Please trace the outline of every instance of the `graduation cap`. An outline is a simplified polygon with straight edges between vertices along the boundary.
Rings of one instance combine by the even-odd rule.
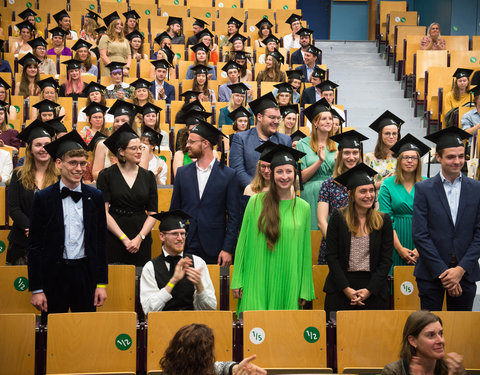
[[[179,95],[184,98],[185,102],[189,102],[192,98],[198,98],[201,92],[190,90],[188,90],[184,92]]]
[[[326,73],[327,73],[326,70],[323,69],[317,66],[315,66],[313,71],[311,75],[313,77],[319,78],[321,79],[325,79]]]
[[[326,80],[316,85],[317,89],[318,87],[322,93],[326,91],[334,91],[334,89],[340,86],[329,80]]]
[[[224,134],[217,128],[208,122],[200,119],[200,123],[195,125],[190,131],[190,133],[198,134],[198,135],[207,140],[213,145],[218,144],[219,136],[228,137]]]
[[[430,151],[430,147],[429,147],[418,139],[409,133],[395,143],[390,149],[394,154],[399,155],[403,152],[412,150],[418,152],[421,157]]]
[[[160,147],[161,142],[163,138],[162,134],[148,127],[145,127],[145,128],[141,135],[142,138],[148,138],[151,144],[157,147]]]
[[[57,92],[59,89],[59,85],[57,81],[52,77],[47,77],[49,78],[46,78],[37,82],[37,84],[40,88],[42,91],[47,87],[51,87],[55,89]]]
[[[208,23],[198,18],[194,17],[192,17],[196,20],[193,23],[193,25],[200,26],[198,27],[205,28],[205,25],[209,25]]]
[[[285,72],[288,78],[288,80],[298,79],[299,80],[303,80],[304,78],[304,76],[301,70],[289,70]]]
[[[229,24],[233,24],[239,29],[243,24],[243,22],[242,22],[237,19],[233,17],[229,17],[231,18],[227,21],[227,25]]]
[[[123,15],[126,19],[127,20],[131,18],[136,20],[141,18],[139,14],[133,9],[123,13]]]
[[[248,38],[237,32],[228,40],[228,42],[233,44],[233,42],[237,40],[241,40],[243,44]]]
[[[289,83],[283,82],[275,85],[273,86],[278,89],[278,93],[286,93],[293,94],[293,88]]]
[[[314,30],[309,29],[304,27],[302,27],[296,34],[300,36],[309,36],[313,34]]]
[[[473,72],[473,69],[458,68],[453,75],[453,77],[455,77],[457,79],[465,77],[469,78]]]
[[[136,89],[135,90],[143,88],[148,89],[150,89],[151,85],[152,84],[148,81],[142,78],[140,78],[130,84],[132,86]]]
[[[0,77],[0,87],[2,87],[6,90],[9,90],[11,87],[4,79]]]
[[[9,105],[9,103],[2,100],[0,100],[0,110],[5,111],[7,106]]]
[[[25,20],[20,23],[16,24],[16,27],[20,30],[27,28],[30,32],[34,30],[36,28],[27,20]]]
[[[181,17],[169,16],[167,22],[167,26],[168,26],[172,25],[177,24],[181,25],[182,23],[182,19]]]
[[[171,67],[170,63],[166,60],[164,59],[160,59],[162,60],[154,60],[150,61],[153,66],[157,69],[161,68],[167,70]]]
[[[110,69],[110,73],[117,70],[122,70],[123,72],[123,68],[126,64],[127,63],[116,61],[111,61],[110,63],[105,66]]]
[[[249,105],[252,111],[255,116],[256,117],[258,113],[259,113],[266,109],[271,108],[278,108],[278,105],[276,100],[273,94],[270,92],[250,102]]]
[[[165,45],[165,46],[161,48],[161,51],[165,53],[166,56],[168,61],[173,68],[173,61],[175,57],[175,53],[171,50],[171,48]]]
[[[55,129],[54,130],[56,134],[63,133],[67,133],[68,131],[65,126],[61,121],[64,119],[65,115],[59,117],[57,117],[47,121],[44,122],[53,129]]]
[[[233,57],[231,57],[235,60],[244,60],[250,57],[250,53],[243,51],[235,51],[233,52],[232,53]]]
[[[71,131],[62,137],[49,144],[44,146],[45,150],[50,154],[53,160],[60,158],[67,152],[73,150],[82,150],[88,151],[89,149],[87,145],[76,130]]]
[[[95,92],[104,92],[106,89],[106,87],[96,82],[92,81],[86,85],[84,89],[84,93],[88,96],[90,93]]]
[[[480,85],[478,85],[468,91],[475,97],[479,95],[480,95]],[[472,80],[473,82],[473,79]]]
[[[44,38],[40,37],[39,37],[37,38],[36,38],[27,42],[32,48],[33,50],[38,47],[47,47],[48,43],[47,42]]]
[[[68,70],[81,69],[82,65],[82,62],[79,60],[73,59],[70,59],[61,63],[66,65],[67,72]]]
[[[137,107],[136,109],[137,113],[141,113],[144,116],[150,113],[154,113],[156,114],[163,110],[159,107],[151,103],[147,103],[141,107]]]
[[[22,19],[25,20],[29,17],[32,16],[34,17],[38,14],[30,8],[28,8],[26,9],[17,15]]]
[[[104,19],[104,22],[107,27],[108,28],[111,23],[115,20],[120,18],[119,14],[115,11],[111,13],[102,19]]]
[[[436,151],[438,151],[447,148],[464,146],[463,140],[465,140],[472,136],[472,135],[465,131],[459,128],[455,127],[448,127],[432,134],[425,136],[424,138],[436,144]]]
[[[376,171],[365,164],[364,163],[360,163],[334,179],[337,182],[347,187],[348,190],[351,190],[359,186],[366,185],[374,184],[373,175],[374,177],[377,173]]]
[[[330,104],[328,102],[325,98],[321,98],[321,99],[314,103],[304,109],[304,114],[308,119],[309,121],[313,123],[313,121],[318,114],[322,112],[330,112],[331,108]]]
[[[95,29],[95,32],[99,34],[105,34],[107,32],[107,28],[106,26],[102,26],[100,27]]]
[[[197,66],[192,67],[192,71],[193,70],[195,75],[202,74],[208,74],[209,68],[210,67],[201,64],[195,65]]]
[[[167,232],[173,230],[181,229],[185,229],[188,224],[188,219],[192,218],[188,214],[181,210],[173,210],[171,211],[164,211],[151,215],[151,216],[160,221],[159,227],[159,231],[163,232]]]
[[[113,105],[108,111],[108,114],[111,114],[116,117],[118,116],[127,115],[131,117],[134,115],[135,111],[135,106],[131,103],[121,100],[117,99]]]
[[[140,31],[136,30],[133,31],[125,36],[127,40],[131,41],[135,38],[139,38],[143,40],[144,40],[144,37]]]
[[[98,142],[99,141],[108,137],[104,135],[104,134],[98,131],[97,131],[88,144],[88,149],[93,152]]]
[[[262,159],[263,161],[270,162],[270,169],[273,171],[276,167],[284,165],[293,165],[296,169],[299,159],[306,155],[305,153],[292,148],[282,144],[277,144],[274,148],[269,151]]]
[[[274,149],[277,144],[269,140],[268,140],[264,142],[254,150],[260,153],[260,157],[259,160],[266,161],[264,158],[270,151]]]
[[[191,115],[190,111],[194,110],[199,112],[202,114],[202,118],[204,117],[203,114],[212,114],[209,112],[207,112],[201,103],[198,99],[197,99],[193,101],[184,106],[183,109],[184,113],[188,115]]]
[[[263,26],[268,25],[270,29],[271,28],[274,26],[267,18],[263,17],[259,22],[257,22],[255,26],[259,29],[261,29]]]
[[[262,42],[266,45],[271,42],[275,42],[277,45],[281,42],[280,41],[275,35],[271,34],[267,36]]]
[[[35,120],[28,126],[17,135],[17,138],[24,142],[30,144],[34,139],[44,137],[53,138],[56,132],[52,128],[41,121],[42,120]]]
[[[64,37],[69,34],[64,30],[61,27],[57,26],[57,27],[50,29],[49,32],[50,33],[52,34],[52,39],[55,36],[59,36]]]
[[[311,44],[310,44],[305,51],[306,52],[308,52],[314,55],[314,56],[318,56],[322,51],[318,48]]]
[[[249,88],[245,83],[241,82],[238,83],[230,84],[226,87],[231,88],[232,94],[239,94],[246,95]]]
[[[168,39],[172,40],[172,37],[165,31],[155,37],[154,42],[155,42],[160,45],[163,39]]]
[[[209,47],[204,44],[205,43],[201,42],[191,47],[191,50],[195,52],[196,54],[199,51],[205,51],[206,53],[210,52],[210,51]]]
[[[294,22],[303,20],[301,15],[293,14],[289,16],[285,22],[286,23],[291,25]]]
[[[86,116],[90,117],[94,114],[97,113],[101,113],[105,114],[108,110],[108,107],[104,105],[100,104],[102,103],[91,102],[90,104],[83,109],[83,111],[86,115]]]
[[[120,147],[125,147],[130,140],[134,139],[139,138],[137,134],[128,123],[125,123],[104,141],[104,145],[115,155]]]
[[[32,63],[40,64],[41,62],[38,58],[31,53],[30,52],[28,53],[20,59],[19,58],[18,63],[25,67],[26,66]]]
[[[208,29],[204,29],[197,34],[197,39],[199,40],[205,36],[207,36],[207,35],[211,37],[213,41],[214,37],[214,36]]]
[[[228,117],[233,121],[241,117],[247,117],[249,120],[252,116],[252,114],[249,110],[242,106],[239,107],[230,113],[228,113]]]
[[[56,108],[60,106],[60,105],[50,100],[46,99],[43,100],[33,105],[33,107],[37,109],[40,113],[47,112],[54,112]]]
[[[345,148],[352,148],[361,149],[362,145],[361,142],[369,138],[360,133],[355,130],[351,130],[337,135],[332,136],[329,138],[338,144],[338,149],[341,150]]]
[[[87,9],[87,15],[86,13],[85,17],[90,18],[94,20],[98,23],[98,19],[103,17],[89,9]]]
[[[275,49],[275,50],[269,53],[268,56],[272,56],[274,58],[281,64],[285,63],[284,62],[284,57],[279,51]]]
[[[241,70],[241,66],[237,63],[231,60],[230,59],[222,68],[222,70],[228,73],[228,70],[233,69]]]
[[[299,108],[298,104],[292,104],[290,105],[280,106],[280,112],[282,117],[284,118],[288,115],[292,113],[296,114],[297,116],[299,113]]]
[[[53,17],[57,23],[60,23],[61,20],[66,17],[69,17],[69,15],[66,10],[61,10],[61,11],[53,15]]]
[[[404,123],[404,121],[389,111],[387,110],[372,123],[369,127],[378,133],[380,133],[385,126],[394,125],[396,125],[399,129]]]
[[[296,130],[295,132],[290,135],[292,142],[297,142],[302,139],[306,137],[306,135],[300,130]]]
[[[337,118],[340,122],[340,126],[345,122],[344,118],[335,110],[336,109],[332,107],[330,111],[332,114],[333,118]]]
[[[98,47],[93,47],[95,48],[90,49],[90,52],[94,53],[94,54],[98,60],[99,58],[100,60],[100,52]]]

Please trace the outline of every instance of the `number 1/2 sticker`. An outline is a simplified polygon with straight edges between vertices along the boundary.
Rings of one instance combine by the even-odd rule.
[[[265,333],[263,329],[259,327],[258,327],[251,329],[249,336],[251,342],[256,345],[261,344],[265,339]]]
[[[115,340],[115,344],[118,349],[123,351],[127,350],[131,347],[132,343],[132,341],[131,337],[127,334],[121,334],[117,336]]]
[[[318,341],[320,337],[320,335],[319,330],[315,327],[314,327],[310,326],[312,327],[307,327],[304,332],[304,339],[309,343],[314,343]]]

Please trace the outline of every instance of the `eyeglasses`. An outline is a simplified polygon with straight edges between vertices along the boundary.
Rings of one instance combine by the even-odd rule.
[[[73,168],[76,168],[79,164],[81,168],[85,168],[87,165],[87,161],[83,161],[79,162],[80,161],[75,161],[71,160],[73,161],[67,161],[66,163]]]
[[[419,160],[419,157],[417,156],[402,156],[402,160],[411,161],[415,161]]]
[[[260,169],[263,170],[270,169],[270,165],[260,165]]]
[[[383,133],[386,137],[396,137],[398,136],[398,132],[387,132]]]
[[[178,237],[185,238],[186,236],[186,232],[166,232],[165,234],[170,236],[173,237]]]
[[[197,142],[202,142],[202,140],[192,140],[188,139],[186,142],[186,144],[193,144]]]
[[[282,117],[281,119],[281,116],[277,116],[269,115],[265,117],[269,118],[270,120],[274,120],[281,121]]]
[[[144,148],[144,146],[127,146],[129,147],[125,147],[128,149],[134,151],[143,150]]]

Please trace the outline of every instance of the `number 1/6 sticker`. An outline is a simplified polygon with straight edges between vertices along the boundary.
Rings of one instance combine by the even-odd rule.
[[[304,332],[304,339],[309,343],[314,343],[318,341],[320,337],[320,335],[319,330],[315,327],[307,327]]]
[[[261,344],[265,339],[265,333],[263,329],[258,327],[251,329],[249,336],[251,342],[256,345]]]
[[[131,337],[127,334],[119,334],[115,340],[115,344],[118,349],[123,351],[127,350],[131,347],[132,343],[132,341]]]
[[[408,296],[409,295],[413,293],[414,289],[414,287],[412,283],[408,281],[406,281],[402,283],[400,287],[401,291],[401,293]]]

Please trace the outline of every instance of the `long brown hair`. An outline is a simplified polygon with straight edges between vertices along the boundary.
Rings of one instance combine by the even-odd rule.
[[[90,50],[85,61],[82,61],[83,66],[85,67],[86,71],[90,70],[90,69],[92,66],[92,62],[91,55]],[[78,51],[76,51],[74,57],[74,59],[81,61],[80,60]]]
[[[84,19],[84,23],[83,28],[87,36],[91,36],[92,38],[96,40],[97,38],[97,32],[95,31],[99,26],[95,19],[89,17],[85,17]]]
[[[314,151],[318,150],[319,146],[319,141],[317,131],[314,129],[312,129],[310,142],[310,146]],[[327,150],[331,152],[337,150],[337,146],[336,143],[329,137],[334,135],[333,125],[332,124],[332,129],[330,130],[326,144],[326,146]],[[313,124],[320,120],[323,112],[320,112],[320,113],[316,115],[312,122],[312,124]]]
[[[117,40],[117,38],[119,42],[123,42],[124,40],[124,32],[118,33],[115,31],[115,28],[118,23],[122,23],[120,19],[116,19],[112,21],[108,27],[106,34],[109,39],[113,41]]]
[[[4,113],[4,120],[1,124],[0,122],[0,131],[4,131],[7,130],[8,120],[8,108],[10,107],[6,106],[7,107],[0,106],[0,111],[3,111]]]
[[[215,375],[214,338],[213,330],[205,325],[201,324],[192,324],[183,327],[175,334],[160,361],[160,365],[165,374],[172,375]]]
[[[374,156],[378,159],[386,159],[388,155],[389,148],[387,147],[383,141],[382,134],[383,136],[383,130],[386,128],[384,127],[378,132],[378,136],[376,145],[374,151]],[[401,139],[400,129],[397,125],[398,134],[397,136],[397,140]],[[396,155],[391,154],[394,156]]]
[[[261,172],[261,162],[260,159],[257,163],[255,175],[251,183],[251,188],[254,193],[258,193],[262,192],[264,188],[265,188],[269,185],[269,181],[264,178]]]
[[[19,94],[25,97],[26,97],[30,96],[29,87],[30,83],[26,74],[27,68],[33,65],[37,67],[37,73],[34,79],[36,90],[35,94],[36,96],[38,89],[39,91],[39,85],[38,87],[37,83],[40,79],[40,75],[39,68],[37,63],[32,61],[33,62],[30,62],[24,66],[22,71],[20,85],[19,90]]]
[[[452,83],[452,89],[451,89],[453,96],[456,101],[459,101],[461,98],[460,90],[457,83],[457,79],[454,79]],[[468,93],[470,89],[470,79],[469,82],[466,88],[466,91],[464,92]]]
[[[200,89],[200,86],[197,80],[197,78],[198,74],[195,74],[194,77],[192,85],[192,90],[202,92],[202,94],[207,95],[210,99],[209,85],[209,81],[208,76],[209,75],[205,74],[206,78],[205,82],[203,86],[203,89]]]
[[[264,76],[263,78],[271,77],[273,81],[274,82],[278,82],[282,81],[282,76],[281,65],[277,60],[277,59],[272,56],[272,61],[273,61],[271,69],[266,67],[263,74]],[[267,53],[266,59],[269,55]]]
[[[36,166],[30,144],[28,144],[26,148],[24,165],[15,169],[18,171],[19,179],[24,188],[32,191],[38,188],[35,182]],[[47,167],[43,181],[43,185],[41,188],[47,187],[57,182],[59,173],[54,161],[50,159]]]
[[[343,158],[343,149],[337,153],[333,171],[333,178],[335,178],[344,173],[348,170],[348,169],[345,165]],[[356,164],[357,165],[361,163],[362,163],[361,151],[359,149],[359,158]]]
[[[403,151],[398,157],[395,170],[395,183],[398,184],[403,184],[405,180],[403,169],[401,167],[401,162],[403,158]],[[417,168],[416,166],[415,174],[415,178],[414,183],[419,182],[423,180],[422,175],[422,162],[419,154],[416,152],[418,159]]]

